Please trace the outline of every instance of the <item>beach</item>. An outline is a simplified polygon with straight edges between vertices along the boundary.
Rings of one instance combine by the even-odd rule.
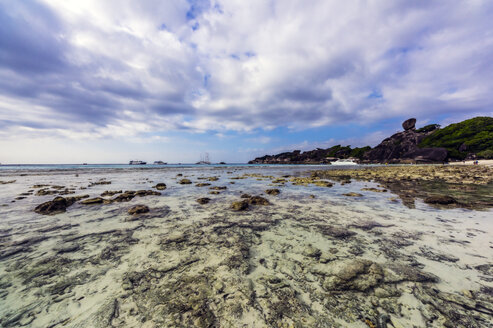
[[[194,167],[50,169],[2,170],[0,174],[0,326],[8,327],[390,327],[491,327],[493,318],[493,169],[487,165],[386,166],[331,169],[321,166],[211,166]]]

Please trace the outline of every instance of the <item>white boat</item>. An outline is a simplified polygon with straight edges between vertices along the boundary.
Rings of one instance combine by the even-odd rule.
[[[205,153],[201,155],[201,160],[195,164],[204,165],[210,165],[211,163],[209,159],[209,154],[207,153]]]
[[[129,165],[145,165],[146,163],[145,161],[135,160],[131,160],[129,163]]]
[[[333,162],[331,162],[331,165],[344,166],[355,165],[359,165],[352,159],[338,159],[337,161]]]

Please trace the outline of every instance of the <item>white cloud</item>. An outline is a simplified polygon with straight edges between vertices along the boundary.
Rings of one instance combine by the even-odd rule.
[[[128,135],[137,137],[154,132],[184,130],[199,132],[213,130],[220,134],[236,131],[271,130],[279,126],[297,130],[340,123],[370,124],[381,120],[414,116],[423,121],[431,117],[460,116],[469,113],[491,115],[493,80],[493,34],[493,4],[489,1],[313,1],[212,0],[208,1],[115,1],[43,0],[38,3],[8,2],[0,5],[4,28],[8,33],[1,37],[0,45],[5,55],[0,63],[0,123],[19,134],[28,133],[49,134],[72,138],[119,138]]]

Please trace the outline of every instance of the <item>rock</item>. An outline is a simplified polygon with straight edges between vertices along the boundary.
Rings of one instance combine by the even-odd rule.
[[[242,198],[248,198],[253,197],[251,195],[244,193],[246,194],[243,194],[239,197]]]
[[[101,194],[102,197],[109,196],[114,196],[114,195],[122,193],[122,190],[118,190],[120,191],[106,191]]]
[[[125,192],[117,196],[110,201],[113,202],[125,202],[129,201],[135,197],[135,193],[131,191],[125,191]]]
[[[236,201],[231,204],[231,208],[236,211],[243,211],[248,209],[249,204],[247,200],[242,200],[240,201]]]
[[[420,148],[418,146],[423,139],[433,133],[436,129],[426,130],[415,130],[416,119],[410,119],[402,123],[405,131],[396,133],[385,139],[378,145],[374,148],[364,153],[362,157],[362,161],[369,163],[408,163],[423,162],[427,163],[442,162],[447,158],[449,152],[444,148]]]
[[[210,191],[209,194],[216,195],[221,193],[218,191]]]
[[[436,148],[418,148],[412,151],[410,151],[402,155],[402,159],[412,159],[417,162],[431,163],[436,162],[444,162],[448,155],[447,149],[438,147]]]
[[[106,200],[100,197],[95,197],[97,198],[92,198],[81,201],[80,203],[85,205],[100,204],[101,204]]]
[[[182,179],[177,183],[182,184],[192,184],[192,181],[188,179],[184,178],[186,179]]]
[[[65,212],[67,208],[67,207],[71,206],[76,200],[75,197],[70,197],[66,198],[62,197],[57,197],[52,200],[41,204],[37,206],[34,210],[37,213],[45,215],[53,215]]]
[[[196,201],[200,204],[206,204],[210,202],[210,198],[204,197],[202,198],[198,198]]]
[[[209,186],[212,184],[208,183],[198,183],[194,186],[198,187],[202,187]]]
[[[128,212],[129,214],[134,215],[144,213],[146,213],[150,211],[149,207],[145,205],[136,205],[132,207],[128,210]]]
[[[345,196],[352,197],[362,197],[363,195],[359,193],[351,192],[347,193],[342,194]]]
[[[328,181],[318,180],[316,181],[314,181],[313,184],[320,187],[332,187],[333,185],[334,184]]]
[[[363,188],[360,190],[365,191],[380,192],[387,192],[387,189],[379,189],[371,187],[372,188]]]
[[[428,204],[434,204],[445,205],[456,204],[458,203],[456,199],[450,196],[442,195],[435,195],[437,196],[432,196],[425,198],[424,202]]]
[[[322,253],[320,249],[316,248],[311,245],[309,245],[304,249],[303,254],[308,257],[318,258],[320,257]]]
[[[405,131],[415,129],[416,120],[415,118],[412,118],[408,119],[402,123],[402,126]]]
[[[265,190],[265,193],[271,195],[277,195],[281,192],[280,191],[279,189],[269,189]]]
[[[249,204],[254,205],[270,205],[270,203],[266,198],[259,196],[253,196],[247,199],[247,200]]]
[[[158,190],[165,190],[167,187],[165,183],[159,183],[155,185],[154,188]]]
[[[354,260],[350,260],[334,262],[330,262],[328,270],[324,273],[326,277],[323,284],[324,289],[328,291],[339,291],[348,290],[365,291],[380,284],[384,276],[383,271],[379,264],[365,259],[358,259]]]
[[[208,189],[213,190],[225,190],[228,188],[225,186],[213,186],[215,187],[211,187]]]
[[[347,229],[343,227],[336,227],[327,225],[323,225],[321,224],[316,226],[320,231],[323,235],[328,236],[339,239],[343,239],[356,235],[356,232]]]

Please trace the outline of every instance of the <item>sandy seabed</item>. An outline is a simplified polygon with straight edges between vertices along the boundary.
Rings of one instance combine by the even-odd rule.
[[[0,326],[6,327],[380,327],[493,327],[493,217],[491,209],[435,208],[417,199],[413,208],[405,207],[398,197],[375,183],[362,181],[305,181],[292,178],[309,176],[306,168],[291,167],[223,168],[205,167],[189,169],[180,168],[153,170],[88,170],[2,173],[0,189]],[[77,201],[63,212],[53,215],[34,213],[35,207],[58,196],[69,197],[87,194],[91,200],[106,191],[115,191],[102,197],[105,201],[88,205]],[[166,183],[166,189],[158,191],[160,195],[135,195],[121,201],[111,201],[128,190],[155,190],[156,183]],[[132,215],[127,211],[136,205],[146,205],[149,211]],[[246,209],[239,211],[232,210],[231,203],[244,201]],[[262,196],[268,201],[254,201],[243,194]],[[265,194],[266,189],[279,189],[280,193]],[[189,179],[192,184],[180,184],[181,179]]]

